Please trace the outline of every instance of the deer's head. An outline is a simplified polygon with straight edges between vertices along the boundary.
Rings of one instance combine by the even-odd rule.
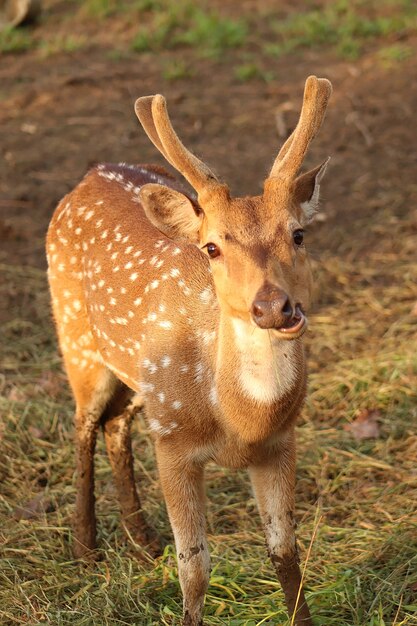
[[[161,231],[174,240],[185,239],[199,247],[209,258],[218,299],[222,310],[233,317],[249,321],[264,329],[273,329],[280,338],[293,339],[299,337],[306,328],[305,311],[309,305],[311,286],[311,275],[307,252],[303,243],[304,228],[309,222],[317,209],[320,183],[328,161],[303,175],[298,174],[308,147],[321,125],[331,91],[330,81],[310,76],[306,81],[302,111],[296,128],[281,149],[265,182],[262,196],[232,198],[227,186],[218,180],[208,167],[186,149],[173,129],[168,116],[165,99],[160,95],[138,98],[134,109],[150,139],[167,160],[189,181],[198,194],[198,207],[180,192],[158,184],[148,184],[141,188],[140,197],[147,217]]]

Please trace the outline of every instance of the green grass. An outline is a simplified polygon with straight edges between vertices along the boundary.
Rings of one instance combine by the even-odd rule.
[[[201,55],[218,58],[223,52],[229,49],[241,47],[244,43],[247,35],[247,25],[243,19],[233,19],[224,18],[215,12],[197,9],[192,12],[189,26],[176,36],[176,43],[187,45],[200,51]]]
[[[251,63],[250,61],[236,66],[234,70],[234,74],[238,81],[245,82],[250,80],[255,79],[261,80],[265,82],[270,82],[275,79],[275,75],[273,72],[264,70],[260,64],[253,61]]]
[[[189,2],[177,3],[168,2],[165,10],[155,13],[151,23],[139,28],[131,43],[132,49],[136,52],[156,51],[184,46],[192,48],[202,57],[219,58],[226,50],[242,46],[245,42],[248,30],[244,19],[231,19],[220,16],[216,11],[202,8]]]
[[[151,11],[162,10],[166,3],[162,0],[75,0],[80,6],[81,13],[87,16],[102,20],[117,16],[122,16],[127,13],[130,14],[139,14]]]
[[[46,57],[61,53],[69,54],[85,48],[87,42],[86,37],[61,34],[58,34],[43,40],[39,43],[38,48],[41,56]]]
[[[183,79],[192,78],[195,74],[190,64],[183,60],[179,59],[177,60],[176,59],[165,62],[163,66],[162,73],[163,78],[170,81],[174,81]]]
[[[369,41],[398,34],[402,32],[415,32],[417,28],[417,6],[409,1],[399,2],[379,2],[356,0],[337,0],[317,9],[302,12],[298,11],[279,21],[273,21],[272,27],[276,34],[276,40],[265,44],[264,49],[267,54],[278,57],[305,48],[317,47],[326,45],[333,47],[340,56],[347,58],[357,58],[362,51],[365,44]]]
[[[130,53],[156,55],[169,51],[170,60],[161,59],[161,76],[168,81],[191,78],[194,73],[193,67],[214,64],[227,58],[233,67],[232,72],[238,81],[262,80],[268,82],[274,79],[275,73],[271,67],[272,59],[304,54],[306,50],[323,48],[345,59],[355,60],[367,51],[376,52],[376,61],[388,69],[406,60],[411,55],[411,47],[403,40],[417,32],[417,5],[411,0],[337,0],[333,2],[308,3],[294,10],[290,7],[279,13],[271,8],[265,13],[249,11],[244,6],[225,13],[222,6],[214,6],[204,0],[120,0],[74,0],[56,12],[52,5],[47,8],[35,28],[5,30],[0,35],[0,54],[22,53],[35,48],[43,58],[56,53],[70,54],[93,47],[104,47],[106,58],[123,61]],[[114,31],[114,38],[108,36]]]
[[[0,54],[21,53],[33,48],[33,40],[30,32],[19,30],[12,28],[6,28],[0,31]]]
[[[388,67],[388,68],[403,62],[409,58],[413,55],[413,49],[406,44],[398,43],[392,45],[381,48],[378,52],[378,56],[384,66]]]

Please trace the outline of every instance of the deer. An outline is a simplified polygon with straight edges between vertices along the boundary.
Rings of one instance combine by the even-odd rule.
[[[205,520],[204,467],[210,460],[229,468],[247,468],[263,526],[267,550],[283,590],[288,613],[296,626],[313,625],[303,588],[295,534],[295,423],[305,400],[307,368],[302,339],[307,328],[313,276],[304,240],[304,230],[318,210],[320,185],[329,159],[304,174],[299,173],[308,147],[321,126],[332,90],[330,81],[310,75],[305,83],[303,102],[298,124],[281,148],[264,183],[262,195],[233,198],[227,185],[183,145],[171,123],[163,95],[140,97],[135,104],[135,112],[149,138],[170,165],[187,180],[193,191],[160,166],[100,163],[92,168],[74,190],[63,198],[52,217],[47,236],[48,274],[53,312],[61,353],[75,401],[76,497],[73,525],[73,552],[77,558],[90,558],[97,547],[94,484],[94,453],[98,432],[102,427],[120,506],[123,524],[129,535],[152,555],[158,553],[158,541],[143,512],[135,483],[130,425],[136,412],[143,409],[154,444],[160,481],[175,541],[180,586],[183,594],[183,626],[203,625],[203,605],[211,571]]]

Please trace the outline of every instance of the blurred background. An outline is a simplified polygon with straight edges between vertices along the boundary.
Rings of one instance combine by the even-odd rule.
[[[168,545],[162,557],[154,563],[137,561],[135,548],[123,539],[105,447],[98,445],[97,502],[103,560],[87,570],[72,561],[69,545],[73,490],[72,401],[61,366],[51,319],[45,271],[44,239],[48,222],[59,199],[79,181],[89,167],[98,161],[165,164],[134,116],[133,103],[138,96],[162,92],[167,97],[171,118],[184,143],[229,183],[235,195],[257,194],[279,148],[297,123],[305,78],[311,73],[331,79],[334,89],[326,120],[306,159],[306,169],[332,157],[323,186],[321,213],[306,235],[316,277],[315,300],[307,339],[310,367],[309,397],[299,427],[297,514],[302,561],[307,557],[306,584],[316,625],[371,626],[417,624],[417,470],[417,355],[416,344],[417,316],[417,3],[413,0],[230,0],[199,2],[188,0],[46,0],[36,3],[29,23],[10,24],[24,20],[28,2],[0,2],[0,624],[177,624],[181,610],[172,539],[159,487],[152,449],[143,418],[135,426],[136,467],[146,512]],[[287,624],[281,593],[265,554],[259,519],[245,472],[227,472],[213,465],[208,468],[208,518],[213,569],[207,601],[207,625]]]

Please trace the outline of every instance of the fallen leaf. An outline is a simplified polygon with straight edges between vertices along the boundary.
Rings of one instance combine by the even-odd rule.
[[[16,387],[12,387],[8,393],[8,398],[10,401],[17,402],[26,402],[28,398],[26,394],[20,389]]]
[[[15,508],[13,513],[15,520],[27,520],[35,518],[45,513],[52,512],[54,508],[51,502],[45,498],[44,494],[39,494],[21,506]]]
[[[411,310],[411,315],[416,316],[417,316],[417,301],[416,301],[413,306]]]
[[[28,429],[29,432],[34,438],[39,439],[47,439],[47,433],[43,430],[35,426],[29,426]]]
[[[355,439],[360,440],[378,438],[380,434],[380,428],[379,424],[380,412],[376,409],[361,409],[357,414],[353,422],[344,426],[345,430],[352,433]]]

